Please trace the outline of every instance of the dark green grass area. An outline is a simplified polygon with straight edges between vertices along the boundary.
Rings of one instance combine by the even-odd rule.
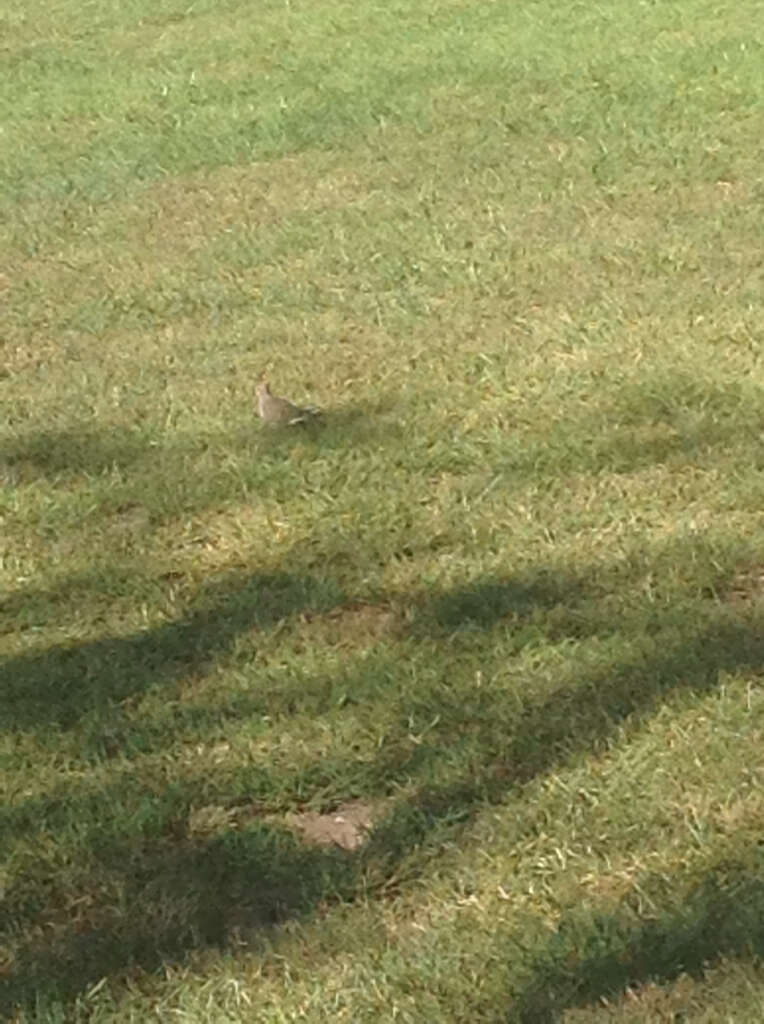
[[[626,741],[663,705],[685,707],[717,687],[720,676],[760,670],[764,660],[762,618],[721,615],[715,594],[726,585],[707,568],[698,570],[694,598],[676,607],[676,594],[654,594],[614,607],[607,595],[628,595],[635,564],[572,579],[553,566],[528,579],[480,581],[411,602],[404,636],[328,672],[299,670],[299,645],[288,641],[290,621],[308,612],[317,615],[343,604],[343,592],[325,582],[287,575],[223,581],[208,590],[184,619],[140,634],[55,647],[4,662],[4,728],[39,735],[40,749],[90,767],[84,778],[54,785],[49,794],[19,801],[2,815],[5,851],[37,851],[17,883],[5,890],[5,909],[11,921],[28,921],[79,898],[87,906],[82,924],[63,918],[51,941],[22,941],[7,997],[12,1002],[31,990],[65,998],[105,976],[139,966],[150,969],[193,948],[225,944],[233,927],[253,936],[333,900],[349,900],[419,878],[443,843],[454,844],[480,808],[501,803],[534,780]],[[755,908],[741,920],[723,893],[704,905],[706,887],[733,885],[721,865],[698,896],[699,906],[661,924],[592,920],[584,910],[539,959],[540,981],[518,999],[518,1020],[550,1019],[557,1004],[575,1005],[648,977],[669,978],[723,954],[761,954]],[[359,857],[303,848],[285,828],[262,820],[268,814],[305,805],[331,808],[350,796],[380,800],[408,789]],[[296,715],[310,716],[350,742],[316,756],[307,748],[261,764],[251,748],[289,725]],[[178,777],[168,763],[196,745],[222,742],[235,735],[239,755],[210,771],[188,768]],[[198,805],[222,807],[235,829],[210,838],[188,834],[189,813]],[[277,623],[289,670],[257,661],[259,641],[241,643],[241,634],[271,632]],[[215,666],[226,693],[183,700],[178,680],[205,676]],[[689,552],[676,547],[649,561],[653,570],[709,557],[696,545]],[[569,970],[570,935],[578,928],[575,946],[581,965]],[[400,595],[387,595],[384,604],[405,611]],[[49,837],[68,834],[64,853]],[[755,874],[747,883],[752,901],[757,894]],[[139,776],[130,767],[135,758],[145,760]]]

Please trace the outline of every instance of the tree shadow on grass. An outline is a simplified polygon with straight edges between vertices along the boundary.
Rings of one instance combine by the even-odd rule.
[[[80,643],[62,644],[13,656],[0,663],[0,701],[4,707],[0,727],[7,730],[51,726],[66,728],[93,710],[111,705],[159,684],[168,684],[186,674],[202,671],[230,648],[237,636],[246,631],[266,629],[303,610],[321,611],[332,607],[342,600],[342,593],[335,583],[309,576],[257,573],[245,575],[235,573],[207,587],[185,617],[146,631]]]
[[[526,618],[562,603],[575,603],[588,596],[585,582],[568,574],[537,573],[528,578],[509,580],[495,577],[477,581],[436,596],[426,603],[425,612],[431,623],[446,632],[485,630],[508,616],[516,619]]]
[[[382,859],[388,859],[393,873],[395,864],[419,844],[436,845],[464,827],[484,803],[498,803],[514,788],[563,765],[580,753],[602,751],[626,724],[635,729],[665,701],[685,690],[701,696],[718,685],[721,673],[764,670],[764,623],[758,615],[746,621],[720,616],[693,631],[654,644],[652,653],[641,653],[576,674],[562,672],[555,685],[540,696],[529,695],[519,703],[495,687],[466,688],[462,698],[449,704],[441,700],[438,724],[419,743],[402,748],[391,745],[380,752],[376,768],[381,777],[404,780],[426,777],[429,770],[451,759],[454,764],[451,781],[446,777],[439,785],[423,784],[414,796],[398,806],[372,837]],[[469,773],[455,759],[455,752],[460,751]]]
[[[17,485],[44,479],[47,483],[97,476],[113,470],[131,471],[132,475],[127,496],[133,503],[141,498],[141,492],[157,485],[177,489],[197,458],[210,451],[217,454],[216,463],[223,463],[232,456],[255,462],[260,479],[267,484],[267,475],[257,454],[275,454],[290,450],[298,443],[329,449],[372,443],[377,448],[400,434],[400,427],[388,417],[392,404],[380,398],[373,406],[350,404],[321,411],[319,416],[291,426],[264,425],[253,412],[250,424],[233,424],[223,431],[174,435],[157,428],[114,425],[97,430],[85,425],[56,430],[41,430],[0,439],[0,465]],[[210,465],[207,469],[214,497],[219,497],[219,484]],[[229,476],[230,491],[237,490]],[[201,487],[201,497],[207,492]]]
[[[16,483],[26,483],[41,476],[48,477],[66,473],[86,473],[97,474],[116,466],[126,468],[143,455],[146,445],[138,433],[117,431],[99,432],[83,428],[58,431],[41,431],[12,440],[6,439],[0,446],[0,461],[13,470]]]
[[[48,489],[57,488],[62,506],[56,524],[57,533],[87,534],[88,547],[97,550],[99,528],[116,517],[118,526],[125,510],[144,513],[146,531],[159,521],[192,511],[199,511],[242,494],[241,462],[245,464],[245,478],[251,467],[252,435],[230,431],[195,435],[166,436],[160,429],[114,425],[98,431],[83,425],[67,429],[39,431],[0,440],[0,474],[19,487],[41,483]],[[266,488],[279,467],[265,468],[258,464],[254,470],[259,486]],[[105,538],[110,550],[114,547],[115,536]],[[82,493],[89,495],[85,512],[82,503]]]
[[[719,454],[737,451],[741,454],[756,452],[764,421],[761,406],[745,380],[712,381],[688,370],[640,368],[639,374],[629,374],[618,384],[612,380],[597,402],[565,410],[525,438],[514,436],[507,455],[496,462],[496,468],[511,470],[520,477],[538,477],[562,472],[631,473],[659,465],[680,466],[713,462]]]
[[[679,878],[671,885],[661,879],[660,905],[671,908],[646,921],[624,907],[606,914],[583,908],[564,915],[551,939],[533,955],[529,968],[529,981],[513,1002],[506,1020],[510,1024],[551,1024],[561,1021],[566,1009],[597,1003],[603,997],[611,999],[647,982],[671,982],[684,973],[699,979],[710,964],[724,957],[759,959],[764,955],[764,859],[760,850],[752,850],[750,858],[744,858],[745,850],[735,849],[734,859],[718,864],[688,888]],[[642,880],[641,892],[650,887],[650,879]]]
[[[364,775],[364,796],[373,797],[438,770],[440,784],[423,783],[415,797],[401,801],[373,835],[367,849],[354,857],[306,849],[279,827],[262,822],[203,841],[189,832],[186,815],[198,798],[192,782],[173,804],[177,825],[156,807],[157,794],[139,794],[155,820],[152,828],[127,820],[122,828],[93,829],[88,838],[95,861],[105,869],[95,892],[83,891],[82,911],[57,910],[62,896],[55,889],[40,894],[33,879],[6,894],[16,918],[8,926],[46,938],[24,938],[0,1005],[30,1004],[40,998],[71,1000],[89,984],[137,965],[151,969],[200,947],[228,944],[235,929],[256,940],[257,931],[298,914],[310,914],[322,899],[353,898],[363,882],[365,892],[386,891],[409,870],[404,864],[419,845],[424,856],[460,830],[486,802],[498,802],[515,787],[606,743],[628,722],[637,725],[675,691],[702,693],[717,685],[720,673],[764,667],[764,627],[756,613],[743,618],[707,602],[702,620],[689,618],[616,660],[570,665],[542,691],[507,700],[500,678],[479,688],[470,687],[472,633],[496,638],[563,604],[572,618],[555,618],[550,632],[562,639],[575,627],[593,637],[600,631],[639,640],[645,622],[643,605],[614,617],[597,599],[607,582],[588,583],[584,577],[540,573],[523,581],[487,579],[431,597],[407,642],[425,651],[449,643],[448,669],[458,684],[442,691],[438,678],[395,693],[384,683],[401,677],[403,651],[396,647],[359,660],[343,687],[374,714],[374,701],[394,706],[397,725]],[[71,724],[96,702],[117,702],[156,683],[170,683],[186,670],[202,671],[246,630],[267,627],[304,609],[328,611],[343,601],[339,587],[307,576],[231,576],[209,587],[184,619],[146,633],[18,656],[5,662],[1,696],[9,729]],[[438,700],[439,721],[413,745],[407,720],[418,701],[427,714]],[[342,786],[353,777],[353,753],[341,750],[335,767]],[[92,795],[107,816],[113,799],[105,792]],[[77,814],[72,804],[62,810],[61,828]],[[486,665],[487,673],[507,656],[501,651]],[[136,813],[129,800],[123,800],[126,815]],[[471,656],[460,664],[461,643]]]
[[[24,937],[17,947],[13,963],[0,976],[0,1014],[9,1016],[18,1007],[35,1007],[36,1011],[72,1002],[85,988],[105,977],[119,978],[127,969],[155,970],[167,961],[180,962],[192,950],[254,941],[279,923],[313,911],[319,901],[350,896],[357,885],[357,867],[347,852],[303,846],[287,829],[258,822],[244,829],[206,838],[190,836],[149,838],[140,836],[102,852],[102,860],[114,862],[111,891],[84,893],[81,901],[38,919],[33,900],[23,922],[7,920],[4,927],[25,926]]]

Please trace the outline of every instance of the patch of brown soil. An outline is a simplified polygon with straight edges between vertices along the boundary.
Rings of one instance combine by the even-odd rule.
[[[300,832],[305,839],[318,845],[329,846],[335,845],[349,851],[355,851],[362,845],[372,825],[376,810],[369,804],[359,801],[353,801],[341,805],[331,812],[326,814],[311,812],[298,813],[287,816],[286,823]]]

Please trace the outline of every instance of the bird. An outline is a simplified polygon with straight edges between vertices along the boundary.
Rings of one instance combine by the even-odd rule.
[[[262,381],[256,388],[258,414],[263,421],[270,424],[292,425],[304,422],[319,415],[319,410],[314,407],[299,407],[287,399],[273,394],[267,381]]]

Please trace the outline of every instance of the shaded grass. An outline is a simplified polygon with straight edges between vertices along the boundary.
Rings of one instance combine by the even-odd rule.
[[[150,788],[125,778],[109,789],[110,816],[104,819],[105,793],[92,792],[80,800],[70,785],[45,808],[38,800],[16,806],[6,825],[9,838],[43,820],[54,831],[73,819],[80,823],[80,856],[92,862],[86,874],[90,922],[108,914],[116,893],[132,888],[126,903],[145,908],[127,919],[144,922],[139,931],[89,926],[87,939],[76,940],[88,957],[60,948],[61,938],[43,958],[40,977],[66,975],[74,989],[131,964],[154,965],[174,950],[223,941],[231,915],[268,923],[310,907],[315,900],[354,892],[360,871],[370,872],[385,889],[420,844],[428,850],[460,829],[485,802],[500,803],[510,791],[586,752],[598,751],[625,721],[630,732],[679,686],[698,692],[717,685],[719,676],[744,669],[761,670],[764,659],[760,616],[749,623],[711,619],[707,629],[673,637],[687,614],[655,615],[645,607],[629,627],[611,618],[587,624],[585,610],[594,603],[580,580],[565,584],[551,571],[533,585],[485,583],[443,596],[419,617],[448,640],[451,669],[448,688],[426,664],[437,656],[433,646],[428,660],[414,650],[416,693],[401,678],[400,659],[382,655],[364,663],[358,678],[334,679],[328,692],[319,680],[301,683],[299,705],[329,722],[357,706],[366,718],[376,697],[388,705],[369,716],[386,727],[383,743],[365,754],[365,738],[356,726],[354,746],[343,756],[324,756],[320,762],[256,764],[250,755],[239,769],[216,772],[212,779],[194,773],[169,786],[163,768]],[[322,886],[310,897],[284,896],[263,862],[246,866],[261,880],[265,896],[243,896],[218,849],[175,863],[167,875],[151,867],[150,849],[157,845],[158,864],[187,832],[186,820],[194,801],[223,802],[241,826],[250,814],[300,803],[308,793],[330,807],[340,794],[385,795],[415,781],[415,788],[376,835],[366,860],[352,868],[343,859],[317,857]],[[45,725],[48,715],[70,729],[81,693],[72,693],[73,684],[108,674],[108,703],[114,709],[124,697],[119,684],[124,673],[163,684],[178,672],[172,653],[177,649],[197,673],[236,630],[256,622],[261,628],[300,609],[321,610],[303,582],[251,580],[231,593],[230,585],[219,590],[213,603],[179,626],[109,646],[104,642],[67,654],[46,651],[46,673],[36,663],[4,665],[19,688],[3,694],[11,725]],[[591,653],[578,646],[577,681],[549,674],[550,665],[543,664],[529,687],[529,667],[513,694],[502,672],[470,693],[469,677],[492,668],[484,646],[455,642],[459,630],[492,629],[494,622],[510,619],[513,651],[573,640],[592,630],[603,637]],[[79,732],[80,756],[141,755],[164,747],[166,732],[131,740],[129,721],[119,713],[105,716],[103,697],[85,691],[88,720]],[[292,688],[275,685],[265,694],[234,697],[228,708],[218,700],[212,716],[229,736],[238,721],[290,722],[295,706]],[[5,892],[8,910],[29,915],[28,892],[40,893],[40,884],[27,877],[19,893]],[[172,727],[179,739],[185,720],[199,738],[209,734],[210,719],[180,710]],[[58,718],[59,705],[43,692],[24,702],[22,688],[46,675],[68,718]],[[312,875],[306,864],[291,864],[284,852],[278,855],[279,871],[303,887]],[[618,637],[620,652],[626,637],[633,635],[631,659],[607,661],[608,635]],[[227,910],[207,885],[207,864],[219,885],[224,872]],[[168,911],[176,886],[186,894],[179,925]],[[93,896],[94,868],[105,879],[102,899]],[[507,640],[494,635],[494,659],[507,655]],[[564,619],[540,615],[543,606],[564,611]],[[143,834],[134,857],[128,852],[137,831]],[[538,623],[524,632],[518,628],[526,617]],[[268,668],[252,677],[265,682]],[[46,902],[56,902],[54,886]],[[631,978],[634,964],[623,969]]]
[[[673,913],[665,913],[645,923],[626,908],[619,914],[592,918],[590,909],[579,915],[573,913],[558,924],[557,932],[535,966],[535,976],[509,1012],[520,1022],[550,1022],[558,1019],[563,1008],[587,1004],[638,986],[649,978],[659,982],[685,975],[702,978],[708,963],[722,956],[754,957],[760,959],[764,951],[762,865],[761,850],[752,847],[745,861],[724,860],[690,885],[681,904],[676,901],[677,879],[663,879],[660,892],[647,894],[662,906],[673,906]]]

